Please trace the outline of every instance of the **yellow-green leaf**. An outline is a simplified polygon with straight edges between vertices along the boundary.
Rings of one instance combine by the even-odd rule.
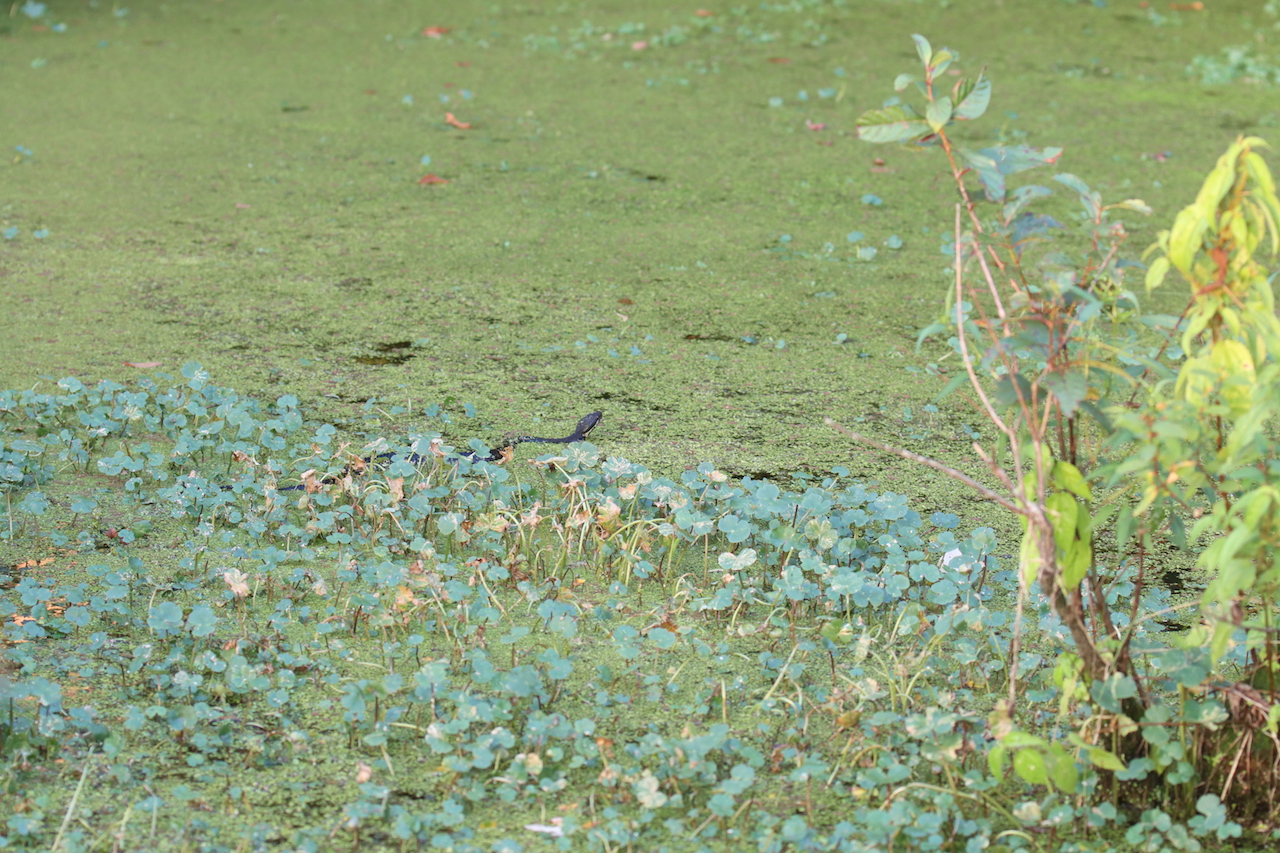
[[[1042,560],[1036,540],[1035,529],[1032,525],[1027,525],[1020,544],[1019,563],[1020,571],[1026,585],[1033,583],[1037,576]]]
[[[1054,463],[1052,471],[1053,482],[1056,487],[1072,493],[1085,500],[1093,500],[1090,488],[1077,467],[1069,462],[1059,460]]]
[[[988,765],[991,775],[999,779],[1003,777],[1004,765],[1007,754],[1007,749],[1002,746],[998,745],[992,748],[988,754]]]
[[[1049,781],[1043,754],[1034,749],[1022,749],[1014,757],[1014,769],[1022,779],[1032,784],[1047,785]]]
[[[1106,209],[1123,209],[1148,215],[1152,214],[1152,208],[1141,199],[1127,199],[1120,202],[1106,206]]]
[[[1231,622],[1221,621],[1216,624],[1210,645],[1211,659],[1214,663],[1218,662],[1226,652],[1231,636],[1236,628]]]
[[[1054,744],[1051,748],[1047,769],[1054,786],[1064,793],[1075,793],[1079,780],[1079,773],[1075,766],[1073,757],[1068,755],[1060,745]]]
[[[1210,359],[1221,385],[1222,399],[1230,406],[1233,417],[1238,417],[1250,409],[1253,387],[1256,382],[1256,372],[1252,354],[1246,346],[1237,340],[1223,339],[1213,344]]]
[[[926,109],[926,119],[931,129],[935,132],[942,130],[952,118],[952,103],[950,97],[944,96],[929,102]]]
[[[1154,261],[1148,269],[1145,280],[1146,289],[1149,293],[1162,284],[1170,268],[1170,262],[1167,256],[1162,256]]]
[[[1090,543],[1086,540],[1081,539],[1075,541],[1067,550],[1062,562],[1060,576],[1060,584],[1066,591],[1072,591],[1076,589],[1087,575],[1090,567],[1092,554]]]
[[[1204,407],[1215,384],[1215,375],[1208,355],[1202,355],[1186,360],[1180,369],[1174,391],[1188,402],[1197,407]]]
[[[1219,160],[1215,167],[1207,177],[1195,201],[1195,206],[1207,212],[1211,215],[1229,192],[1236,178],[1234,167],[1238,146],[1234,144]]]
[[[1185,274],[1189,272],[1193,258],[1201,246],[1204,232],[1210,226],[1210,220],[1194,204],[1183,209],[1176,218],[1169,237],[1168,259],[1173,266]]]
[[[1066,552],[1075,540],[1079,507],[1074,497],[1066,492],[1055,492],[1046,499],[1046,508],[1048,517],[1053,527],[1055,543],[1060,552]]]
[[[1101,747],[1090,747],[1086,751],[1090,763],[1102,769],[1118,772],[1124,771],[1126,766],[1122,759],[1115,754]]]

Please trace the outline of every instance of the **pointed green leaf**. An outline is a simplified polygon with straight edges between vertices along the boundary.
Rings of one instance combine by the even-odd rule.
[[[1068,794],[1075,793],[1079,778],[1079,774],[1075,766],[1073,758],[1067,755],[1064,749],[1059,744],[1054,744],[1051,749],[1052,753],[1049,757],[1047,770],[1054,786],[1060,791]]]
[[[1034,528],[1028,526],[1024,531],[1020,546],[1019,565],[1022,578],[1028,586],[1036,580],[1041,564],[1041,557]]]
[[[1078,196],[1088,218],[1096,221],[1102,212],[1101,194],[1093,190],[1078,177],[1069,173],[1061,173],[1054,176],[1054,180],[1077,192]]]
[[[952,377],[944,387],[934,399],[941,400],[952,393],[959,388],[970,383],[967,374],[962,374]]]
[[[952,110],[952,103],[949,97],[943,96],[928,103],[926,111],[926,119],[933,132],[939,132],[951,120]]]
[[[1071,418],[1078,406],[1086,397],[1088,393],[1088,381],[1082,373],[1075,371],[1064,373],[1051,373],[1045,376],[1041,383],[1053,396],[1061,409],[1063,418]]]
[[[1020,730],[1015,729],[1008,732],[1001,742],[1006,746],[1015,749],[1029,748],[1046,746],[1048,742],[1042,738]]]
[[[929,134],[930,130],[928,123],[917,114],[910,106],[901,105],[877,110],[871,110],[857,118],[856,127],[859,138],[868,142],[881,144],[905,142]]]
[[[990,101],[992,88],[991,82],[981,73],[975,83],[964,79],[956,90],[955,96],[956,104],[953,115],[958,120],[972,120],[981,117],[987,109]]]
[[[1060,585],[1068,592],[1076,590],[1087,575],[1091,564],[1092,554],[1090,543],[1082,539],[1073,542],[1070,548],[1066,550],[1060,569]]]
[[[992,157],[988,156],[988,149],[984,149],[980,151],[976,151],[969,149],[959,148],[957,152],[961,159],[969,168],[977,170],[984,169],[997,170],[996,162]]]
[[[943,74],[956,58],[954,54],[949,48],[944,47],[932,55],[929,64],[931,75],[934,79]]]
[[[1007,753],[1007,749],[1003,746],[997,745],[992,748],[988,755],[988,766],[992,775],[998,779],[1003,779],[1004,764]]]
[[[1058,459],[1054,464],[1051,474],[1055,487],[1069,492],[1085,500],[1092,500],[1091,490],[1080,471],[1075,465]]]
[[[1067,173],[1061,173],[1054,176],[1054,180],[1083,196],[1089,195],[1092,191],[1090,187],[1082,180],[1073,174]]]
[[[1119,553],[1123,553],[1136,527],[1136,520],[1131,507],[1125,506],[1120,509],[1115,525],[1116,548]]]
[[[1214,212],[1230,190],[1235,181],[1235,160],[1230,149],[1228,153],[1221,157],[1215,167],[1207,177],[1197,196],[1195,205],[1210,215]]]
[[[1011,201],[1005,204],[1002,211],[1002,215],[1006,224],[1011,223],[1020,212],[1029,204],[1036,199],[1051,195],[1052,191],[1046,187],[1037,185],[1027,185],[1017,188],[1011,195]],[[960,118],[958,107],[954,114],[955,118]]]
[[[919,79],[915,75],[904,73],[899,75],[895,78],[894,85],[895,91],[901,92]]]
[[[1013,146],[999,146],[981,149],[977,152],[961,149],[957,151],[968,167],[977,172],[989,200],[1003,202],[1005,195],[1005,176],[1043,165],[1052,164],[1059,158],[1062,152],[1061,148],[1036,149],[1025,145]]]
[[[1077,520],[1079,506],[1073,496],[1065,492],[1055,492],[1046,499],[1045,505],[1049,520],[1053,527],[1055,542],[1059,551],[1066,552],[1076,540]]]
[[[1177,216],[1169,237],[1169,248],[1167,254],[1170,263],[1183,273],[1189,272],[1191,262],[1202,244],[1204,233],[1210,226],[1210,221],[1196,205],[1185,207]]]
[[[1126,766],[1122,759],[1113,753],[1105,749],[1098,747],[1092,747],[1086,750],[1087,755],[1091,764],[1102,769],[1119,772],[1125,770]]]
[[[913,33],[912,37],[915,43],[918,55],[923,65],[926,67],[930,66],[932,55],[932,49],[928,40],[922,35]]]
[[[1211,659],[1216,664],[1225,653],[1230,643],[1231,636],[1236,628],[1232,623],[1226,621],[1221,621],[1216,624],[1210,644]]]
[[[1152,208],[1141,199],[1127,199],[1111,205],[1108,205],[1106,209],[1122,209],[1149,215],[1153,212]]]
[[[1091,529],[1097,529],[1108,524],[1112,517],[1118,512],[1120,508],[1118,504],[1113,503],[1100,508],[1092,516],[1089,522]]]
[[[1162,284],[1170,268],[1170,262],[1168,257],[1162,256],[1154,261],[1148,269],[1145,279],[1146,290],[1149,293]]]
[[[1009,175],[1041,166],[1055,164],[1061,155],[1064,149],[1053,147],[1038,149],[1024,145],[998,146],[981,150],[981,153],[991,157],[996,163],[1002,174]]]

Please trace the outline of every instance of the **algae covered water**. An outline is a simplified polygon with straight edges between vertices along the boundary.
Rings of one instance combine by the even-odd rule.
[[[8,607],[42,611],[14,622],[28,719],[65,700],[86,756],[101,745],[115,763],[60,776],[54,734],[31,765],[2,771],[23,784],[5,838],[100,848],[113,828],[149,824],[160,849],[384,846],[425,838],[440,848],[516,850],[578,825],[599,849],[622,849],[633,831],[683,850],[748,836],[763,849],[855,849],[842,820],[893,785],[968,754],[1000,672],[1000,642],[957,640],[941,668],[917,607],[990,596],[990,531],[969,539],[937,530],[1014,527],[950,483],[854,448],[822,424],[823,415],[969,471],[981,418],[960,398],[934,399],[959,368],[945,341],[916,339],[939,315],[951,263],[954,190],[937,157],[859,143],[853,120],[892,96],[894,75],[913,61],[912,32],[956,49],[968,74],[985,66],[997,93],[986,119],[956,132],[966,142],[1065,147],[1060,163],[1111,199],[1144,198],[1156,215],[1132,222],[1134,257],[1190,196],[1226,141],[1280,124],[1264,61],[1273,20],[1246,2],[1176,10],[1135,3],[790,2],[741,5],[225,1],[14,4],[0,26],[0,387],[43,412],[4,440],[38,458],[44,436],[100,428],[148,382],[140,418],[155,435],[114,435],[102,467],[83,450],[39,499],[17,493],[3,558]],[[546,465],[417,474],[437,505],[380,485],[335,508],[327,494],[267,502],[282,445],[298,478],[312,457],[341,471],[340,442],[438,427],[450,442],[564,434],[584,412],[605,412],[575,476],[541,482],[559,501],[524,505],[520,484],[548,474]],[[807,543],[892,564],[883,578],[837,572],[858,609],[903,605],[893,624],[809,620],[825,593],[802,573],[753,585]],[[253,440],[222,454],[198,434],[222,405]],[[912,723],[887,687],[930,704]],[[854,742],[869,725],[905,759]],[[995,636],[1008,614],[993,608],[972,623]],[[401,815],[430,815],[415,826],[385,820],[392,790]],[[134,463],[162,498],[129,489]],[[1248,59],[1221,64],[1222,48],[1249,42]],[[952,548],[968,548],[963,569],[933,559]],[[885,805],[885,821],[928,822]],[[520,748],[499,717],[519,716]],[[841,642],[841,671],[820,641]],[[180,399],[193,421],[168,420]],[[927,826],[913,843],[938,850]],[[239,492],[214,478],[242,473]],[[1071,199],[1053,213],[1071,223]]]
[[[949,367],[943,342],[915,354],[915,334],[940,311],[952,197],[934,158],[872,148],[853,138],[853,118],[883,100],[917,30],[958,50],[968,70],[986,66],[998,89],[990,119],[966,132],[1066,147],[1062,164],[1110,195],[1141,195],[1160,212],[1185,195],[1223,140],[1276,122],[1276,112],[1246,84],[1206,88],[1184,72],[1191,57],[1239,39],[1251,22],[1217,3],[1211,14],[1169,12],[1156,19],[1126,6],[979,4],[807,2],[719,8],[574,4],[230,3],[26,4],[8,18],[3,43],[5,144],[14,154],[4,171],[3,386],[30,386],[43,376],[128,377],[153,361],[169,372],[196,358],[221,382],[250,393],[291,393],[336,420],[370,397],[402,404],[472,403],[492,436],[606,409],[615,449],[667,471],[710,459],[734,472],[779,475],[842,463],[875,474],[819,423],[823,415],[876,422],[886,435],[946,457],[978,423],[962,409],[924,412]]]

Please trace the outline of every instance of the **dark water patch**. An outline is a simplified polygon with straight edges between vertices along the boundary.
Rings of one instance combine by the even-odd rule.
[[[594,395],[591,399],[603,402],[625,403],[637,408],[657,412],[674,412],[678,410],[676,406],[658,403],[630,393],[623,393],[608,391],[603,391]]]
[[[376,344],[373,348],[377,354],[355,356],[352,360],[356,363],[375,366],[396,365],[403,364],[415,358],[416,354],[408,351],[413,347],[412,341],[397,341],[393,342]]]
[[[684,340],[689,341],[732,342],[740,342],[741,338],[735,336],[720,334],[707,334],[691,333],[684,336]]]

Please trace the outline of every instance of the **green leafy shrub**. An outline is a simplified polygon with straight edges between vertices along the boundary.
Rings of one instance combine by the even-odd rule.
[[[960,195],[955,224],[955,282],[949,290],[945,318],[920,337],[947,332],[967,371],[951,388],[965,383],[998,433],[993,445],[973,449],[1001,487],[995,490],[942,465],[844,430],[854,438],[942,470],[1020,517],[1025,533],[1020,549],[1018,619],[1025,599],[1062,627],[1056,672],[1061,714],[1077,707],[1085,720],[1067,740],[1028,733],[1027,702],[1014,667],[991,723],[998,743],[990,752],[990,770],[1001,776],[1011,756],[1013,769],[1024,781],[1068,794],[1086,790],[1074,762],[1096,768],[1090,790],[1118,801],[1119,783],[1143,781],[1155,827],[1186,833],[1161,810],[1205,824],[1224,802],[1234,819],[1273,821],[1280,812],[1276,626],[1280,571],[1274,563],[1280,517],[1274,424],[1280,392],[1280,338],[1268,273],[1255,256],[1266,246],[1276,251],[1280,204],[1257,138],[1241,138],[1222,156],[1197,198],[1160,237],[1145,282],[1150,292],[1176,271],[1190,288],[1180,317],[1143,316],[1124,276],[1136,264],[1121,257],[1125,226],[1109,217],[1116,211],[1149,212],[1137,199],[1107,205],[1078,177],[1059,173],[1054,180],[1077,195],[1087,248],[1081,262],[1039,247],[1033,266],[1028,248],[1062,226],[1031,208],[1052,193],[1042,185],[1007,187],[1008,176],[1057,161],[1061,150],[1003,146],[974,151],[954,147],[947,128],[982,116],[991,95],[987,79],[959,79],[947,94],[938,85],[956,53],[914,36],[924,74],[898,76],[895,89],[916,88],[926,101],[922,111],[898,102],[864,114],[857,123],[863,140],[943,149]],[[1145,601],[1155,537],[1207,542],[1197,561],[1211,579],[1201,602],[1202,625],[1183,637],[1154,635],[1143,628],[1159,616]]]

